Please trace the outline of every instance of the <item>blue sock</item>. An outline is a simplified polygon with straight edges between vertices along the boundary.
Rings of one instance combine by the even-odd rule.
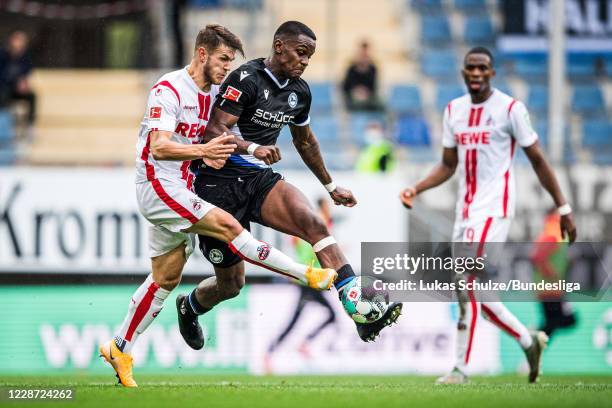
[[[355,274],[352,268],[349,264],[346,264],[337,270],[338,275],[334,283],[334,285],[339,293],[342,291],[344,286],[353,279],[355,278]]]
[[[207,308],[201,305],[198,301],[195,294],[195,293],[197,289],[196,287],[189,295],[186,303],[189,307],[190,310],[196,315],[201,315],[211,310],[211,308]]]

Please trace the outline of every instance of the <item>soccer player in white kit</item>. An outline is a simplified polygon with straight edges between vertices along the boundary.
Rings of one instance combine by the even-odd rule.
[[[477,244],[477,256],[484,255],[486,243],[506,241],[514,211],[516,191],[512,164],[517,145],[523,148],[542,185],[550,194],[561,215],[561,231],[572,243],[577,236],[570,208],[561,191],[552,169],[544,157],[538,141],[538,136],[531,126],[527,110],[524,104],[490,86],[490,80],[495,74],[492,55],[486,48],[477,47],[470,50],[465,57],[462,74],[469,93],[451,101],[444,110],[442,143],[443,147],[442,161],[420,181],[400,192],[400,199],[409,210],[415,196],[441,184],[450,178],[458,167],[460,183],[452,241]],[[472,293],[460,294],[461,314],[458,324],[456,365],[450,373],[438,379],[438,383],[453,384],[468,382],[465,372],[472,351],[474,330],[479,313],[517,340],[525,353],[530,367],[529,382],[535,382],[539,375],[541,354],[547,343],[547,336],[542,332],[532,333],[500,302],[477,302]],[[467,281],[475,279],[471,275]]]
[[[203,159],[206,165],[220,169],[236,147],[233,135],[224,135],[205,144],[201,144],[212,106],[220,85],[228,72],[237,51],[244,55],[240,39],[224,27],[217,25],[209,25],[197,35],[193,59],[188,67],[163,75],[150,91],[137,146],[136,171],[136,189],[139,208],[144,217],[153,224],[149,232],[149,246],[152,263],[152,272],[132,296],[127,315],[114,338],[100,346],[100,354],[114,368],[120,383],[127,387],[136,387],[132,372],[131,349],[138,336],[149,326],[161,310],[165,299],[179,283],[184,265],[194,248],[195,234],[207,235],[225,242],[237,253],[246,260],[301,281],[312,288],[323,290],[330,288],[337,274],[335,270],[302,265],[265,243],[257,240],[229,213],[201,199],[192,192],[193,175],[188,168],[192,160]],[[200,328],[186,328],[181,326],[180,331]]]

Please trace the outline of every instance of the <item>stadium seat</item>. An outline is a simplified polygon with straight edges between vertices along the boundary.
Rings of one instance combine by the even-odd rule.
[[[263,0],[222,0],[222,2],[224,7],[233,8],[247,9],[251,10],[258,9],[262,8],[263,4]]]
[[[362,146],[366,144],[365,135],[365,131],[368,125],[372,122],[376,122],[380,124],[384,127],[386,121],[384,115],[380,114],[363,112],[364,113],[355,113],[351,114],[349,118],[350,138],[353,143],[357,145]]]
[[[494,43],[495,39],[495,31],[491,20],[488,15],[477,15],[475,16],[469,16],[465,19],[464,28],[464,38],[467,43],[473,45],[490,45]]]
[[[395,139],[401,145],[416,147],[423,147],[431,145],[430,134],[426,123],[423,118],[410,116],[400,116],[396,122]]]
[[[573,81],[577,81],[579,82],[591,80],[596,76],[596,66],[597,56],[593,54],[570,54],[566,60],[566,71],[569,78]]]
[[[530,87],[528,92],[527,107],[529,111],[537,115],[545,115],[548,110],[548,98],[549,92],[547,87],[543,86],[536,85]]]
[[[11,144],[14,142],[15,138],[14,121],[13,116],[9,109],[0,109],[0,143],[4,145]]]
[[[333,91],[332,84],[325,82],[315,82],[309,84],[311,92],[312,98],[312,102],[311,109],[314,111],[326,112],[330,112],[333,107],[332,96]]]
[[[311,118],[310,126],[315,135],[319,141],[323,144],[327,142],[331,142],[336,145],[339,138],[337,118],[332,115],[316,115]]]
[[[461,96],[466,93],[465,87],[458,85],[442,85],[438,87],[436,97],[435,107],[437,111],[442,112],[451,101],[456,98]]]
[[[421,38],[424,43],[432,46],[447,45],[452,42],[450,27],[447,17],[444,15],[436,15],[434,16],[423,16],[421,20]]]
[[[389,109],[394,112],[399,113],[420,114],[422,110],[421,96],[418,87],[411,85],[397,85],[392,88],[388,101]]]
[[[464,12],[468,12],[472,13],[477,12],[487,12],[486,0],[454,0],[454,7]]]
[[[221,0],[189,0],[189,5],[193,7],[210,8],[215,7],[219,7],[221,4]]]
[[[588,121],[589,120],[583,122],[583,130],[582,145],[591,151],[593,161],[597,164],[612,164],[612,122],[602,120]]]
[[[414,9],[422,13],[442,14],[443,11],[442,0],[408,0],[410,6]]]
[[[542,57],[532,57],[515,59],[514,66],[514,72],[520,77],[524,79],[529,79],[530,82],[543,82],[546,80],[548,72],[548,68],[546,59]]]
[[[612,57],[606,57],[604,61],[604,73],[608,78],[612,78]]]
[[[438,80],[449,81],[455,80],[459,74],[459,70],[455,54],[453,50],[426,50],[423,55],[422,60],[422,68],[424,74]]]
[[[572,97],[571,102],[572,111],[579,114],[590,117],[603,116],[605,113],[605,106],[602,91],[597,85],[584,85],[575,87]]]
[[[491,85],[495,88],[504,93],[510,95],[512,95],[512,91],[505,79],[497,78],[497,75],[493,80]]]

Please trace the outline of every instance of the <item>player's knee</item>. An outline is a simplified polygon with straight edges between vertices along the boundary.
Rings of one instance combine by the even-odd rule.
[[[230,242],[237,236],[241,233],[244,228],[242,226],[235,218],[228,214],[224,214],[217,219],[217,225],[225,239],[226,242]]]
[[[166,290],[171,291],[180,283],[181,278],[180,274],[176,276],[164,276],[162,277],[157,279],[156,282],[160,287]]]
[[[323,220],[319,217],[311,213],[311,216],[305,218],[304,225],[304,231],[306,239],[309,243],[313,244],[326,237],[330,235],[327,226]]]
[[[241,290],[244,285],[245,284],[238,281],[229,281],[220,287],[220,291],[221,295],[224,299],[228,299],[236,297],[239,295]]]

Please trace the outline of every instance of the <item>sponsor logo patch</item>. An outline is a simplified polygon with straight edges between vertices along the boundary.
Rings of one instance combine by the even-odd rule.
[[[238,102],[241,95],[242,95],[242,91],[239,90],[231,86],[228,86],[224,94],[223,93],[223,98],[237,102]]]
[[[161,114],[162,108],[160,107],[151,107],[150,109],[149,118],[152,119],[159,119],[161,118]]]
[[[220,250],[215,248],[216,249],[212,249],[209,253],[209,258],[212,263],[217,264],[221,263],[223,260],[223,254]]]
[[[270,251],[270,247],[265,243],[261,243],[263,244],[261,245],[257,248],[258,258],[263,261],[264,260],[268,257]]]

